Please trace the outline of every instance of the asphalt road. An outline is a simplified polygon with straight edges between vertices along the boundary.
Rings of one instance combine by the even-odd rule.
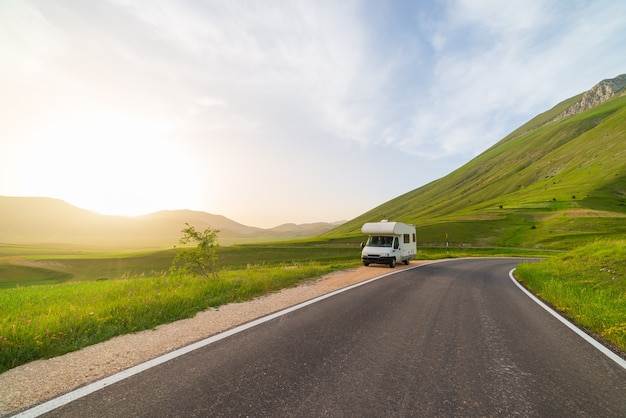
[[[398,416],[449,417],[463,416],[626,417],[626,372],[542,309],[511,282],[507,274],[519,261],[511,259],[472,259],[447,261],[403,271],[329,298],[224,339],[111,385],[50,412],[47,416],[79,417],[236,416],[269,417],[394,417]],[[381,267],[381,275],[390,272]]]

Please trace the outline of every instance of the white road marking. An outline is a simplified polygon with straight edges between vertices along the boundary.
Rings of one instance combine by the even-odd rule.
[[[553,316],[581,337],[586,341],[624,369],[626,369],[626,361],[599,342],[558,313],[543,302],[529,291],[516,280],[513,274],[515,270],[515,268],[509,272],[509,277],[515,284],[535,302]]]

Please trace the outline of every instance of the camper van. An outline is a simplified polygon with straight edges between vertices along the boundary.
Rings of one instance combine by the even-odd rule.
[[[399,222],[390,222],[383,220],[384,221],[373,223],[365,223],[362,227],[362,233],[369,235],[367,242],[362,245],[362,252],[361,256],[363,264],[368,267],[371,264],[388,264],[390,268],[394,268],[397,262],[404,262],[407,266],[411,258],[416,257],[416,231],[415,226],[406,224]]]

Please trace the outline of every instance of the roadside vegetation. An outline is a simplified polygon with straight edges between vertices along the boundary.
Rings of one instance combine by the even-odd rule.
[[[193,242],[195,246],[189,246],[179,249],[176,254],[170,268],[170,273],[176,275],[182,276],[186,275],[199,276],[205,279],[218,279],[217,266],[217,250],[219,246],[217,239],[218,230],[208,227],[203,231],[198,231],[192,226],[186,223],[186,227],[182,230],[184,236],[180,239],[179,244],[186,245]]]
[[[4,289],[0,291],[0,372],[37,359],[54,357],[120,335],[153,328],[158,325],[193,316],[199,311],[229,303],[246,301],[258,296],[307,281],[339,269],[343,269],[356,265],[353,261],[336,264],[311,262],[292,262],[270,267],[250,265],[243,269],[221,271],[218,279],[206,280],[191,276],[170,276],[83,282]]]
[[[515,277],[535,294],[578,325],[595,334],[626,353],[626,240],[603,240],[588,244],[538,263],[521,263],[515,271]]]
[[[212,264],[219,258],[219,263],[212,265],[206,280],[180,266],[170,270],[173,260],[181,261],[177,254],[193,254],[193,248],[142,253],[104,253],[44,248],[12,247],[6,246],[0,249],[0,308],[0,372],[34,360],[53,357],[124,334],[150,329],[162,324],[190,317],[203,310],[229,303],[246,301],[265,294],[313,280],[331,272],[358,266],[360,262],[358,244],[332,243],[298,243],[245,245],[233,247],[212,246],[209,260]]]

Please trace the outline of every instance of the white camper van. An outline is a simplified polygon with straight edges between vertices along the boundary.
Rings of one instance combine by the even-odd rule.
[[[416,231],[415,226],[406,224],[399,222],[390,222],[383,220],[384,221],[373,223],[365,223],[362,227],[362,233],[369,235],[367,242],[363,246],[361,258],[364,265],[367,266],[371,264],[387,264],[393,269],[397,262],[403,262],[408,265],[410,259],[416,257]]]

